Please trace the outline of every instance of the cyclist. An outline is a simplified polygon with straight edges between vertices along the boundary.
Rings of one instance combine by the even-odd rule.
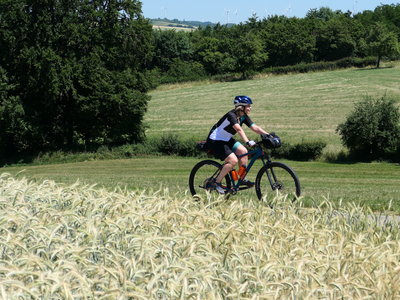
[[[246,125],[254,132],[258,134],[269,134],[259,126],[252,122],[249,116],[253,102],[249,96],[236,96],[233,101],[235,108],[224,115],[212,128],[207,139],[207,144],[217,158],[225,161],[222,170],[213,183],[213,187],[219,194],[223,194],[227,191],[220,185],[222,180],[234,167],[239,162],[239,167],[242,166],[246,167],[248,162],[248,156],[237,157],[246,153],[247,153],[247,148],[233,138],[233,137],[237,132],[246,145],[252,147],[256,144],[253,140],[249,140],[242,127],[242,123]],[[255,184],[247,179],[243,179],[243,185],[253,186]]]

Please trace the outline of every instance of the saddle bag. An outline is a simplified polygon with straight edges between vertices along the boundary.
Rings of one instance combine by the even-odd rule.
[[[214,156],[213,155],[213,151],[208,146],[207,140],[202,140],[204,141],[200,141],[196,143],[196,147],[199,151],[204,152],[210,157]]]

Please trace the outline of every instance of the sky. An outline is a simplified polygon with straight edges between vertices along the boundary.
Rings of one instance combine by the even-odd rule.
[[[378,6],[386,4],[399,4],[399,1],[369,0],[289,0],[248,0],[244,1],[240,0],[141,0],[143,15],[147,18],[164,18],[191,21],[197,21],[219,23],[223,24],[230,23],[238,23],[247,21],[254,13],[261,19],[270,15],[284,15],[290,17],[296,17],[303,18],[310,9],[324,7],[328,7],[334,10],[340,10],[344,12],[350,11],[356,13],[366,10],[373,10]]]

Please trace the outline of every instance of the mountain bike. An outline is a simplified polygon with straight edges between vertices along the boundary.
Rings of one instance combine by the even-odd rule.
[[[256,143],[252,150],[245,154],[238,156],[239,158],[243,156],[249,156],[249,162],[243,175],[238,177],[235,170],[230,171],[220,183],[226,191],[225,194],[228,197],[237,193],[240,191],[248,189],[253,187],[242,184],[245,177],[250,171],[256,160],[260,159],[262,162],[262,166],[258,172],[255,181],[254,186],[258,199],[267,201],[269,204],[276,195],[282,195],[292,201],[295,201],[301,194],[300,182],[298,177],[292,168],[282,162],[272,161],[269,151],[270,149],[279,147],[281,144],[280,138],[275,135],[270,135],[266,136],[262,135],[262,139]],[[223,166],[215,160],[208,159],[201,161],[195,165],[191,171],[189,178],[189,188],[192,195],[195,196],[203,197],[213,191],[213,181],[218,175]]]

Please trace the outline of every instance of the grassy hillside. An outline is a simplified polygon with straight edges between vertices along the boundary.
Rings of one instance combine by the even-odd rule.
[[[179,21],[175,22],[171,20],[163,19],[150,19],[151,23],[155,29],[159,29],[163,30],[172,29],[178,30],[189,31],[196,29],[196,27],[192,25],[180,23],[178,22]]]
[[[196,202],[188,197],[174,197],[164,191],[150,194],[143,192],[113,192],[82,185],[62,186],[50,181],[36,183],[0,174],[0,253],[1,257],[0,294],[2,299],[240,299],[396,299],[400,297],[399,270],[400,236],[399,227],[390,222],[384,223],[370,212],[351,205],[334,205],[328,201],[312,209],[304,209],[300,203],[292,205],[283,202],[273,210],[259,202],[246,199],[230,201],[212,197],[208,200]]]
[[[298,142],[304,140],[322,140],[330,144],[328,148],[334,151],[341,148],[340,137],[335,132],[337,125],[345,120],[346,116],[353,108],[355,102],[362,100],[365,95],[380,97],[385,94],[400,97],[400,65],[396,64],[393,68],[369,69],[350,69],[335,71],[273,76],[260,76],[254,80],[218,83],[211,82],[191,83],[175,85],[163,86],[151,93],[152,99],[149,103],[149,109],[145,119],[148,126],[147,134],[150,136],[161,135],[165,133],[176,133],[181,136],[195,136],[201,138],[206,137],[212,125],[227,111],[232,108],[232,100],[235,95],[249,95],[254,101],[252,116],[253,121],[270,131],[274,131],[288,142]]]

